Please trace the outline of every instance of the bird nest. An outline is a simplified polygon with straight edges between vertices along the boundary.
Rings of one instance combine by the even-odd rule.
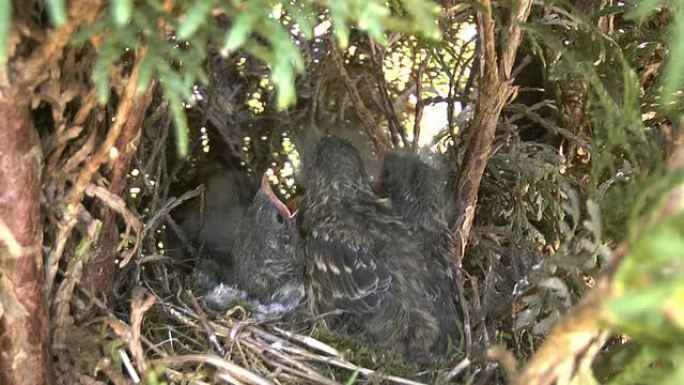
[[[549,280],[537,266],[548,252],[537,247],[547,235],[538,230],[554,228],[563,211],[547,202],[556,202],[558,185],[555,174],[546,170],[557,161],[545,159],[547,152],[522,146],[502,146],[490,160],[488,172],[484,174],[480,210],[464,268],[459,299],[463,312],[464,355],[471,358],[453,357],[431,368],[419,367],[387,352],[379,353],[365,345],[362,337],[348,337],[322,326],[324,318],[312,316],[302,309],[278,319],[260,320],[258,309],[241,302],[220,313],[205,305],[204,299],[183,282],[191,270],[180,262],[160,254],[156,247],[163,223],[174,226],[168,219],[174,208],[202,194],[201,187],[172,197],[168,186],[174,175],[159,181],[161,194],[150,187],[149,200],[120,203],[137,212],[146,212],[145,223],[136,225],[136,255],[118,274],[119,282],[106,304],[79,289],[84,261],[78,259],[82,244],[73,244],[74,256],[60,275],[60,289],[54,298],[53,323],[53,343],[60,384],[126,384],[142,382],[152,384],[229,384],[446,383],[466,378],[477,384],[502,383],[503,377],[496,362],[487,362],[485,349],[496,344],[504,345],[519,357],[527,357],[540,341],[540,336],[527,332],[546,319],[546,314],[558,314],[557,305],[534,283]],[[153,131],[146,138],[152,150],[165,144],[155,138],[166,136]],[[169,124],[151,127],[168,133]],[[543,274],[540,278],[529,277],[529,271]],[[515,299],[523,296],[526,301],[522,306]],[[579,245],[586,237],[581,234],[576,241]],[[132,214],[123,217],[129,226]],[[134,254],[124,250],[123,258]],[[521,290],[518,282],[528,282]],[[136,181],[144,192],[146,185]],[[143,211],[147,207],[154,208],[153,212]]]
[[[414,384],[444,382],[457,375],[467,366],[467,362],[443,370],[419,368],[403,362],[391,354],[378,354],[367,349],[356,339],[339,336],[319,326],[321,318],[308,316],[299,311],[276,320],[258,321],[253,308],[238,304],[225,311],[217,312],[204,305],[203,298],[165,279],[145,278],[143,273],[140,285],[133,289],[128,307],[113,311],[92,297],[92,304],[109,315],[81,321],[78,327],[72,325],[65,330],[64,350],[58,360],[61,370],[60,383],[102,384],[106,383],[125,384],[142,382],[152,384],[303,384],[379,383]],[[178,286],[174,294],[163,295],[164,287]],[[173,280],[178,274],[169,269],[166,276]]]

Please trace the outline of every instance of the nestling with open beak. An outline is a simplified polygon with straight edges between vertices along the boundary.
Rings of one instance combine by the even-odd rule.
[[[278,199],[264,174],[260,187],[236,228],[230,256],[230,263],[218,265],[209,261],[200,266],[200,273],[210,277],[212,268],[223,270],[219,276],[223,278],[213,284],[205,297],[206,304],[218,309],[227,309],[239,301],[247,302],[255,308],[257,319],[271,318],[295,309],[304,297],[304,271],[302,265],[295,258],[295,251],[298,241],[298,232],[292,215],[287,207]]]
[[[237,230],[232,250],[232,257],[234,261],[234,272],[235,282],[238,287],[263,303],[271,302],[292,295],[294,291],[300,290],[303,296],[303,268],[294,257],[298,241],[298,233],[294,219],[289,210],[274,193],[265,174],[259,189],[251,206],[247,209]]]

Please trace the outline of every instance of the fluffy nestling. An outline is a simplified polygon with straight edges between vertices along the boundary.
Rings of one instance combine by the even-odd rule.
[[[453,267],[449,260],[454,254],[454,239],[447,222],[448,197],[446,187],[445,175],[415,154],[404,151],[393,150],[384,154],[376,186],[380,194],[390,199],[392,207],[419,241],[424,262],[433,279],[430,292],[438,310],[438,318],[440,322],[440,330],[444,337],[457,338],[461,326],[454,301],[456,296]]]
[[[257,319],[266,319],[291,311],[300,303],[304,296],[304,270],[295,258],[295,251],[298,241],[298,233],[294,220],[287,207],[276,197],[265,175],[264,175],[259,189],[250,203],[235,222],[226,223],[222,225],[233,230],[228,237],[215,239],[215,243],[211,254],[202,254],[191,279],[194,287],[205,294],[204,299],[209,306],[220,310],[229,308],[238,303],[249,303],[256,311]],[[220,229],[206,229],[210,233],[223,233]],[[220,222],[210,224],[221,227]],[[221,213],[207,213],[215,216]]]
[[[249,296],[255,298],[263,303],[284,300],[290,300],[292,295],[303,294],[303,268],[295,258],[295,252],[299,238],[295,222],[288,208],[275,195],[265,175],[252,204],[246,211],[237,229],[231,253],[234,267],[234,281],[238,288],[247,292]]]
[[[422,260],[417,242],[398,216],[394,214],[387,201],[379,198],[371,188],[358,151],[346,141],[332,137],[322,138],[307,163],[305,172],[307,188],[302,209],[302,231],[304,235],[300,255],[306,265],[309,300],[315,314],[320,314],[335,310],[343,310],[347,321],[367,332],[377,346],[396,349],[414,359],[424,361],[430,358],[435,351],[440,349],[443,341],[439,341],[439,326],[433,301],[429,299],[429,274]]]

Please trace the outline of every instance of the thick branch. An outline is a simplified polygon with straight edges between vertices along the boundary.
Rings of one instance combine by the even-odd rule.
[[[0,93],[0,347],[0,383],[11,385],[47,384],[52,383],[48,344],[48,322],[45,299],[42,291],[44,275],[42,259],[42,245],[43,237],[40,198],[42,155],[38,134],[33,126],[29,109],[28,99],[8,98]]]
[[[478,193],[483,173],[491,152],[498,120],[503,107],[515,95],[515,89],[510,83],[508,76],[510,75],[517,50],[522,38],[522,33],[517,23],[526,21],[531,5],[531,0],[518,0],[514,5],[511,17],[511,25],[507,27],[509,38],[503,51],[500,63],[496,53],[494,26],[490,0],[482,0],[482,10],[478,13],[479,37],[481,50],[480,67],[479,95],[476,106],[475,118],[471,121],[465,157],[456,193],[456,205],[459,218],[455,226],[456,252],[454,263],[456,267],[460,268],[474,217],[478,198]]]
[[[63,26],[53,31],[43,44],[36,48],[30,57],[24,61],[14,60],[8,68],[13,70],[12,77],[7,77],[5,68],[0,69],[0,77],[3,83],[0,91],[0,310],[0,383],[9,385],[30,384],[49,384],[53,382],[49,349],[47,305],[43,289],[45,276],[42,254],[43,235],[42,220],[40,208],[42,163],[41,143],[37,132],[33,125],[30,110],[30,91],[42,80],[45,70],[60,60],[64,48],[77,28],[83,24],[92,22],[99,10],[100,2],[75,1],[70,8],[70,18]]]

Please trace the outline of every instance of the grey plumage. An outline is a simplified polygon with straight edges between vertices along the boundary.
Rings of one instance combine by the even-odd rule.
[[[447,221],[448,199],[445,175],[437,168],[425,162],[417,155],[403,151],[396,150],[385,153],[376,186],[381,194],[390,199],[393,208],[410,230],[417,237],[424,262],[432,278],[430,291],[435,302],[442,335],[454,339],[459,335],[461,325],[455,303],[454,269],[450,259],[454,254],[454,238]]]
[[[239,302],[248,302],[255,306],[259,316],[262,308],[267,316],[274,312],[270,308],[281,308],[285,311],[292,310],[304,297],[303,270],[295,258],[295,250],[298,240],[298,231],[289,210],[274,194],[265,176],[258,191],[246,202],[243,197],[245,189],[240,175],[230,171],[219,171],[207,180],[204,211],[201,216],[198,202],[190,205],[180,214],[180,225],[200,253],[194,270],[188,281],[190,287],[202,294],[206,294],[205,299],[208,305],[220,309],[228,308]],[[181,245],[177,245],[172,251],[175,255],[183,255]]]
[[[234,279],[237,286],[263,303],[277,301],[290,296],[293,289],[299,288],[303,291],[303,268],[294,256],[299,238],[295,222],[286,206],[275,196],[265,175],[260,189],[257,193],[252,204],[246,211],[237,229],[231,255],[234,261]]]
[[[439,329],[434,302],[429,299],[429,275],[416,242],[405,225],[393,212],[387,201],[377,197],[370,186],[362,161],[356,149],[347,142],[337,138],[327,137],[320,140],[314,152],[307,161],[307,188],[301,213],[304,238],[300,253],[307,266],[308,290],[313,311],[318,314],[338,309],[346,311],[346,320],[366,331],[378,346],[396,349],[419,361],[429,359],[435,350],[440,350],[443,341],[438,340]]]

